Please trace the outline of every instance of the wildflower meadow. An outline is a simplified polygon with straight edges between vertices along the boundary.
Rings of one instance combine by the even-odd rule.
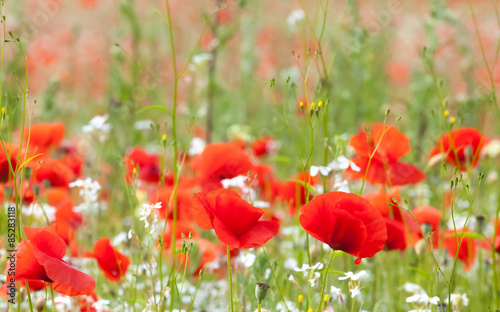
[[[0,310],[15,312],[335,312],[500,311],[500,98],[500,1],[493,0],[0,0],[0,267]]]

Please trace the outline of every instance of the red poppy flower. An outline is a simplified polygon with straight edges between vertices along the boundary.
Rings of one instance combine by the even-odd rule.
[[[341,250],[356,257],[355,263],[359,265],[362,258],[372,257],[383,248],[387,238],[387,231],[384,219],[378,210],[371,205],[368,201],[354,194],[339,192],[330,192],[316,197],[301,208],[299,220],[302,226],[310,235],[328,245],[335,250]]]
[[[192,238],[198,238],[199,234],[192,221],[181,220],[177,222],[176,227],[176,233],[177,243],[181,245],[177,247],[181,247],[182,245],[183,236],[187,239],[191,232]],[[167,226],[163,241],[163,245],[164,249],[168,249],[171,245],[173,232],[172,222],[168,222]]]
[[[439,225],[442,213],[437,209],[433,207],[429,206],[419,206],[412,210],[412,213],[415,218],[420,226],[428,223],[431,227],[430,231],[435,234],[432,237],[432,243],[434,248],[438,248],[439,239]],[[420,230],[413,219],[410,223],[413,227],[412,237],[414,237],[416,241],[423,238],[423,236]]]
[[[200,183],[205,193],[215,190],[222,187],[220,181],[224,179],[230,179],[240,175],[247,175],[249,170],[250,172],[253,167],[250,157],[244,153],[245,152],[233,144],[227,143],[214,143],[206,146],[202,154],[197,155],[192,162],[192,167],[200,176]]]
[[[6,143],[4,143],[7,154],[5,154],[5,149],[4,151],[2,146],[1,148],[0,155],[0,182],[6,182],[9,180],[10,174],[10,170],[9,161],[10,159],[11,164],[14,169],[15,170],[17,166],[17,158],[19,150],[19,147]]]
[[[394,197],[398,202],[400,201],[399,188],[395,188],[386,192],[385,187],[380,187],[379,193],[369,193],[363,196],[366,199],[376,208],[381,212],[382,216],[386,218],[390,218],[402,221],[401,213],[398,207],[392,206],[397,204],[393,200]],[[394,205],[390,205],[391,202]]]
[[[69,184],[73,181],[74,173],[72,169],[68,167],[65,163],[60,160],[52,159],[44,159],[38,166],[35,171],[34,175],[37,182],[41,182],[45,180],[50,181],[50,186],[54,187],[58,187],[69,188]]]
[[[12,276],[7,276],[6,278],[6,282],[1,285],[3,286],[0,286],[0,296],[4,298],[5,300],[9,300],[10,299],[8,291],[13,285],[17,288],[17,284],[15,280]],[[42,290],[45,288],[45,283],[41,281],[37,281],[36,280],[32,281],[28,281],[30,292]],[[26,287],[24,282],[21,283],[21,288],[26,288]],[[14,282],[14,284],[10,283]]]
[[[477,129],[464,127],[464,128],[455,129],[450,132],[442,135],[437,144],[430,152],[430,157],[433,157],[437,155],[443,155],[448,163],[458,168],[462,171],[466,170],[467,165],[471,165],[473,167],[477,167],[480,157],[480,153],[482,149],[490,140],[488,137],[482,135]]]
[[[274,221],[258,221],[265,212],[261,209],[254,207],[245,201],[234,191],[224,189],[220,189],[206,194],[200,193],[196,193],[193,198],[193,213],[196,223],[203,229],[207,230],[214,229],[217,236],[221,241],[232,249],[238,248],[245,249],[261,246],[274,236],[279,231],[279,223]]]
[[[280,191],[281,198],[283,202],[288,202],[288,206],[290,215],[293,216],[296,214],[296,209],[298,205],[302,205],[306,203],[306,189],[303,183],[300,183],[307,181],[308,184],[312,186],[318,183],[318,176],[311,177],[308,171],[305,175],[303,172],[293,179],[288,181],[283,184]],[[309,192],[309,201],[313,196],[312,192]]]
[[[274,139],[271,137],[264,137],[254,141],[252,144],[252,149],[254,156],[259,157],[267,156],[273,149],[273,145]]]
[[[419,169],[408,163],[400,162],[399,159],[410,152],[409,139],[394,127],[376,123],[371,125],[372,131],[367,133],[361,128],[358,134],[350,138],[350,145],[358,156],[351,160],[362,170],[356,171],[349,167],[346,171],[347,176],[353,179],[364,179],[365,175],[368,182],[375,184],[382,184],[392,186],[415,184],[423,180],[425,176]],[[369,159],[378,144],[378,147],[371,161]],[[369,161],[370,164],[367,175],[366,171]]]
[[[172,194],[174,189],[171,187],[160,189],[156,195],[152,196],[150,202],[161,202],[163,207],[159,209],[159,213],[161,218],[168,218],[169,220],[173,220],[173,214],[174,206]],[[191,204],[192,194],[190,190],[185,188],[177,188],[177,220],[182,220],[193,221],[193,218],[191,210]],[[168,210],[168,216],[166,215]]]
[[[66,251],[66,245],[62,239],[56,235],[56,224],[45,228],[24,228],[28,239],[26,242],[23,238],[17,248],[17,252],[15,277],[17,281],[34,280],[39,280],[47,282],[51,282],[54,290],[64,295],[73,296],[88,294],[95,288],[95,280],[90,276],[72,267],[62,259]],[[5,275],[9,268],[9,262],[7,261]]]
[[[460,242],[460,247],[458,251],[458,259],[465,263],[465,270],[468,271],[475,260],[476,248],[476,243],[474,239],[469,237],[465,237],[461,240],[462,229],[457,229],[457,235],[455,235],[455,229],[445,231],[444,243],[444,247],[448,248],[449,256],[455,258],[457,254],[458,244]],[[463,232],[468,232],[467,227]],[[458,236],[458,242],[456,241]]]
[[[101,238],[96,242],[94,246],[93,253],[86,253],[85,257],[92,257],[96,259],[99,267],[103,272],[106,278],[114,282],[120,282],[121,277],[125,276],[125,274],[130,263],[128,257],[117,251],[110,243],[110,238]]]
[[[406,240],[407,232],[405,229],[404,223],[393,219],[385,218],[386,225],[387,229],[387,235],[386,246],[387,250],[395,250],[397,249],[402,250],[406,249],[407,245]]]
[[[160,179],[160,174],[159,159],[158,155],[153,154],[149,154],[141,148],[133,148],[125,155],[125,159],[127,171],[128,172],[127,179],[128,182],[132,181],[133,177],[133,169],[139,166],[139,179],[146,182],[157,183]]]
[[[274,202],[275,198],[279,196],[280,188],[280,182],[275,179],[273,169],[267,165],[261,164],[260,165],[256,165],[252,174],[253,176],[255,171],[257,175],[257,187],[260,191],[260,198],[265,201],[272,203]]]
[[[65,133],[65,127],[64,123],[60,122],[55,122],[51,123],[42,123],[36,124],[31,126],[31,129],[25,129],[24,137],[27,141],[29,130],[30,132],[29,146],[36,149],[35,154],[43,153],[47,157],[49,156],[48,152],[51,147],[59,147],[61,142],[64,137]]]

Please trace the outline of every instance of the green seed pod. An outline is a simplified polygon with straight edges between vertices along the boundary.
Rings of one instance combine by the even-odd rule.
[[[259,303],[263,301],[267,295],[268,289],[269,291],[270,286],[264,283],[257,283],[256,286],[255,290],[255,294],[256,298]]]

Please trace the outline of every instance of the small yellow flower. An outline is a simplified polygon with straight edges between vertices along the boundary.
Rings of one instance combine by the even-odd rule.
[[[314,101],[311,105],[311,110],[314,110],[315,109],[315,105]]]
[[[306,311],[308,312],[313,312],[313,309],[311,308]]]
[[[303,295],[299,295],[298,297],[298,301],[300,304],[303,300]]]
[[[324,301],[326,302],[328,300],[329,296],[330,295],[326,294],[324,296]]]
[[[454,117],[450,117],[450,123],[454,123],[456,119]]]
[[[449,110],[445,110],[444,112],[444,116],[448,116],[449,114]]]
[[[300,106],[302,109],[304,105],[302,101],[300,102]]]
[[[166,136],[165,133],[162,137],[162,141],[166,141]]]
[[[322,102],[321,100],[318,104],[318,108],[321,108],[322,106]]]
[[[136,174],[137,170],[135,166],[133,169],[133,174]]]
[[[6,108],[4,107],[1,108],[1,113],[4,114],[5,114],[6,110]]]

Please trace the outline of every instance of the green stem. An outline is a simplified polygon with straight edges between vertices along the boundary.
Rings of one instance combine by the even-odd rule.
[[[28,281],[25,281],[26,288],[27,292],[28,301],[29,303],[30,311],[33,312],[33,307],[31,297],[29,286],[29,285]]]
[[[230,248],[228,244],[227,247],[227,261],[229,278],[230,290],[230,302],[231,312],[234,312],[233,303],[233,294],[232,275],[230,261]]]
[[[55,306],[54,295],[52,284],[51,282],[50,285],[51,298],[52,304],[52,312],[56,312]]]
[[[320,312],[322,311],[322,309],[324,293],[326,285],[328,272],[329,269],[332,261],[334,257],[334,250],[332,249],[328,264],[325,271],[323,281],[322,289],[320,299],[320,303],[317,311]]]

